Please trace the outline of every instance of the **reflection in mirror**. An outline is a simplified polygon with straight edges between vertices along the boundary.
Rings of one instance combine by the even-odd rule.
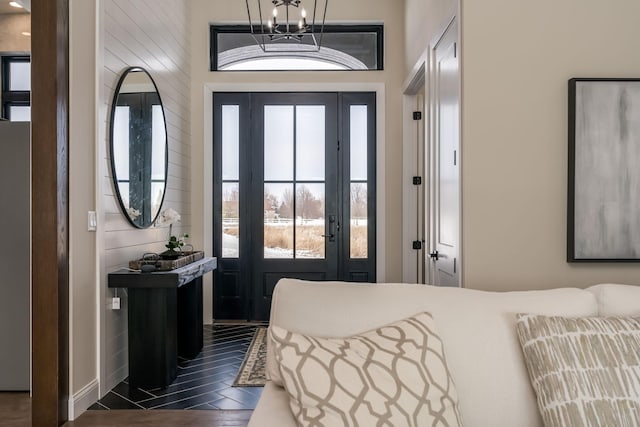
[[[167,136],[163,106],[155,82],[143,68],[134,67],[126,70],[119,82],[112,106],[110,151],[112,176],[122,210],[131,224],[139,228],[149,227],[155,220],[160,211],[165,194],[167,170]]]

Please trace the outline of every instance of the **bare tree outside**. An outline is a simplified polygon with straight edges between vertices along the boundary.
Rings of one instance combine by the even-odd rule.
[[[299,185],[296,192],[296,217],[303,219],[316,219],[324,217],[324,201],[318,198],[311,192],[307,186],[303,185]]]
[[[363,183],[351,183],[350,207],[351,211],[350,230],[350,258],[366,258],[368,250],[367,231],[368,221],[367,214],[368,216],[367,207],[368,209],[367,185]]]
[[[233,187],[225,189],[223,196],[222,209],[223,219],[239,219],[239,193],[237,185],[234,185]]]
[[[351,214],[353,219],[366,218],[367,216],[367,188],[366,184],[355,183],[351,185]]]
[[[237,238],[239,235],[239,188],[237,183],[224,183],[223,186],[222,212],[223,246],[223,257],[239,257],[239,247]]]
[[[293,218],[293,192],[288,188],[284,190],[283,196],[283,200],[280,205],[278,211],[280,218]]]

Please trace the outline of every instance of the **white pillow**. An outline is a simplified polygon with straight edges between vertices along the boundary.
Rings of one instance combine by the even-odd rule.
[[[436,332],[432,316],[426,312],[355,336],[341,339],[312,337],[291,332],[276,326],[269,327],[281,376],[290,399],[290,407],[300,426],[457,426],[461,425],[456,391],[445,359],[442,343]]]

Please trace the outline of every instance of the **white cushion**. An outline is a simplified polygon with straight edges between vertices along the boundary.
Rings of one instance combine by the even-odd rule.
[[[270,324],[303,334],[322,337],[345,337],[367,331],[420,312],[428,312],[433,315],[446,351],[448,364],[459,396],[459,406],[463,425],[477,427],[526,426],[541,426],[541,420],[536,404],[535,395],[530,384],[515,329],[515,314],[524,312],[547,315],[580,316],[593,316],[597,314],[597,304],[594,294],[582,290],[569,288],[539,291],[497,293],[455,288],[442,288],[420,285],[392,284],[358,284],[339,282],[308,282],[292,279],[283,279],[277,285],[273,295]],[[267,367],[269,377],[282,384],[269,339]]]
[[[288,396],[284,388],[276,385],[271,381],[267,381],[257,405],[252,415],[247,427],[297,427],[297,423],[293,417],[290,409]]]
[[[414,316],[347,338],[318,338],[291,332],[273,325],[269,329],[280,372],[289,396],[291,409],[300,426],[360,426],[387,425],[396,427],[407,426],[460,426],[460,418],[457,408],[457,395],[447,366],[442,343],[438,336],[433,319],[428,313],[419,313]]]
[[[601,316],[636,316],[640,315],[640,286],[616,284],[599,284],[586,289],[596,295],[598,303],[598,314]]]

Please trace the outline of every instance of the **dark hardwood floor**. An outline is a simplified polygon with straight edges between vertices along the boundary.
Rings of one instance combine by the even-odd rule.
[[[144,411],[140,410],[118,410],[116,411],[87,411],[74,421],[65,423],[63,427],[120,427],[145,426],[168,427],[182,426],[205,427],[243,427],[247,426],[252,410],[215,410],[201,411],[167,410]],[[31,400],[28,393],[0,393],[0,427],[31,427]]]
[[[31,401],[29,393],[18,393],[0,392],[0,426],[5,427],[26,427],[31,426]]]
[[[116,411],[88,411],[83,414],[75,421],[66,423],[64,427],[89,427],[144,426],[167,427],[183,426],[200,427],[243,427],[247,426],[252,410],[215,410],[201,411],[167,410],[144,411],[136,410],[118,410]]]

